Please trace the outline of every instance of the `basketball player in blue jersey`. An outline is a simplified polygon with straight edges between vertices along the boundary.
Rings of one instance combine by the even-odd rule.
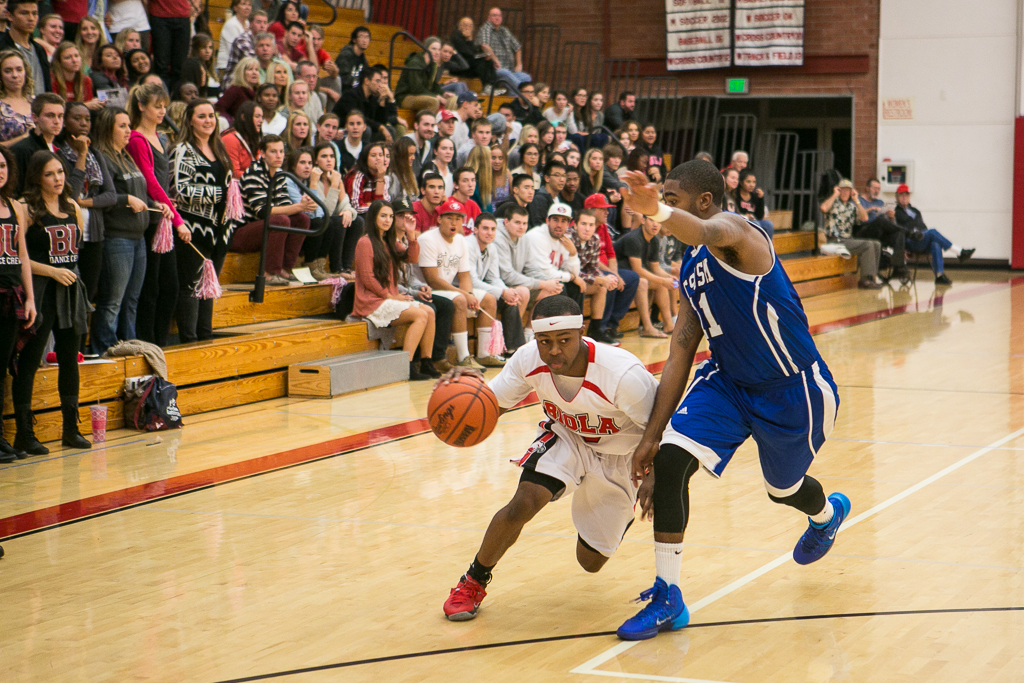
[[[833,427],[839,402],[837,388],[812,339],[800,300],[773,249],[771,238],[760,226],[738,215],[721,211],[724,187],[720,172],[709,162],[695,159],[671,170],[664,184],[664,204],[643,173],[630,172],[625,178],[629,188],[622,190],[628,207],[661,223],[687,247],[679,279],[682,304],[650,420],[631,464],[635,480],[646,478],[638,494],[643,516],[653,517],[657,577],[654,586],[640,595],[651,602],[616,631],[620,639],[639,640],[686,626],[690,617],[679,588],[683,536],[689,514],[689,479],[702,467],[719,478],[738,447],[750,436],[755,440],[769,498],[808,514],[809,526],[792,553],[797,564],[808,564],[822,558],[831,547],[839,527],[850,512],[850,501],[840,492],[826,497],[820,483],[805,473]],[[711,356],[699,366],[683,394],[701,337],[708,337]]]

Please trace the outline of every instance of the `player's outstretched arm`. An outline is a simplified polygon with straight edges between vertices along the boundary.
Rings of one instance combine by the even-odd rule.
[[[662,434],[680,402],[686,387],[697,349],[703,336],[703,329],[694,311],[688,306],[681,306],[675,330],[673,332],[669,355],[663,370],[654,405],[643,436],[632,460],[632,474],[634,481],[641,481],[650,467],[659,447]]]

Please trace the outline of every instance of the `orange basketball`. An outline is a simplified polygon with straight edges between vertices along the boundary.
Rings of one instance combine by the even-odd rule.
[[[433,392],[428,403],[428,419],[432,430],[439,439],[452,446],[461,447],[468,447],[476,445],[488,437],[495,428],[499,413],[499,407],[495,395],[483,381],[473,376],[461,376],[451,382],[439,385]]]

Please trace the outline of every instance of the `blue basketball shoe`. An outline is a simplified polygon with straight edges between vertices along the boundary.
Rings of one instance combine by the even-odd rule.
[[[793,553],[794,561],[801,565],[806,565],[821,559],[831,548],[838,530],[845,519],[849,516],[851,509],[851,502],[843,493],[835,492],[829,496],[828,500],[832,502],[834,509],[833,519],[827,524],[820,526],[812,522],[795,547]]]
[[[653,638],[660,632],[681,629],[689,624],[690,614],[683,600],[679,587],[669,585],[659,577],[652,588],[644,591],[636,602],[652,601],[636,615],[625,622],[617,631],[617,636],[624,640],[641,640]]]

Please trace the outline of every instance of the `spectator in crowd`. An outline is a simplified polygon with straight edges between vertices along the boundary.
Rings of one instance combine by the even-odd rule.
[[[71,448],[88,448],[92,445],[78,431],[79,376],[78,357],[82,336],[87,332],[90,303],[78,273],[78,250],[70,247],[79,243],[84,222],[81,210],[71,199],[62,161],[49,150],[35,152],[29,161],[25,178],[24,203],[28,210],[28,226],[25,232],[25,241],[33,275],[32,286],[38,308],[35,332],[20,351],[12,388],[12,395],[17,427],[14,449],[33,455],[45,455],[50,451],[36,439],[33,428],[34,418],[31,408],[34,381],[52,332],[58,368],[58,389],[62,418],[62,445]]]
[[[578,126],[580,136],[586,135],[587,140],[573,141],[580,150],[585,149],[589,146],[603,147],[609,140],[608,135],[602,131],[604,124],[604,115],[603,111],[604,97],[601,92],[592,92],[587,99],[587,102],[582,111],[583,126]]]
[[[36,319],[32,271],[25,236],[25,228],[28,223],[23,204],[14,200],[13,193],[17,170],[13,155],[7,147],[0,147],[0,238],[3,242],[0,252],[6,256],[0,260],[0,405],[4,405],[4,395],[8,370],[18,337],[25,330],[31,329]],[[10,463],[28,456],[26,452],[15,448],[4,438],[2,419],[0,419],[0,463]]]
[[[237,64],[245,57],[256,57],[256,37],[267,31],[267,13],[259,10],[252,13],[248,30],[243,32],[232,42],[224,73],[224,82],[233,80]]]
[[[521,161],[521,154],[522,146],[529,143],[538,145],[540,140],[538,130],[533,124],[517,124],[521,126],[516,146],[509,151],[508,158],[508,164],[510,168],[514,168],[520,165]]]
[[[580,262],[576,247],[566,233],[572,219],[571,210],[566,204],[554,203],[549,209],[545,224],[530,230],[522,239],[527,242],[528,254],[524,273],[539,280],[554,280],[563,284],[563,294],[575,300],[582,307],[583,293],[586,289],[586,284],[579,275]],[[545,298],[542,292],[537,298]]]
[[[38,23],[38,29],[41,37],[34,39],[36,43],[43,46],[49,59],[58,45],[63,42],[64,32],[64,19],[58,14],[47,14],[40,19]]]
[[[551,161],[545,166],[543,175],[544,183],[542,187],[535,192],[533,199],[529,204],[530,220],[530,227],[542,226],[548,219],[550,207],[557,201],[566,181],[566,168],[564,164],[558,161]]]
[[[350,170],[345,179],[346,191],[358,214],[364,214],[374,200],[379,199],[390,202],[390,181],[388,151],[385,143],[375,142],[364,148],[355,167]]]
[[[179,80],[182,67],[188,53],[192,30],[190,18],[192,9],[189,0],[149,0],[148,8],[152,30],[153,70],[165,80],[172,88],[176,87]]]
[[[866,221],[867,213],[854,197],[855,190],[851,181],[843,179],[834,189],[832,194],[820,204],[821,213],[826,216],[826,234],[829,242],[843,245],[850,254],[858,256],[859,287],[865,289],[880,289],[882,285],[877,278],[881,247],[879,240],[864,238],[854,238],[853,233],[856,223]]]
[[[599,192],[604,192],[607,187],[612,187],[610,180],[611,173],[606,173],[604,154],[601,148],[594,147],[586,151],[581,168],[580,191],[586,196]]]
[[[148,52],[149,48],[149,35],[146,31],[146,43],[144,46],[140,32],[134,29],[126,29],[119,32],[114,39],[114,44],[124,56],[131,50],[142,49]],[[127,2],[136,0],[124,0]]]
[[[121,88],[127,88],[128,82],[127,71],[121,54],[113,44],[107,44],[100,47],[95,54],[91,74],[94,92],[98,95],[102,91]]]
[[[334,170],[340,171],[340,150],[336,141],[339,134],[340,122],[339,116],[333,113],[326,113],[317,120],[316,137],[318,144],[327,143],[331,148],[335,162]]]
[[[430,160],[433,148],[432,141],[435,135],[434,129],[436,121],[435,114],[429,110],[421,110],[416,113],[414,120],[414,129],[404,137],[411,139],[414,143],[416,151],[412,166],[413,173],[417,175],[421,172],[424,165]]]
[[[666,175],[664,156],[664,152],[657,143],[657,130],[654,125],[648,123],[643,126],[641,133],[641,137],[638,147],[648,154],[648,175],[654,183],[662,183]],[[656,173],[653,169],[657,169]]]
[[[728,166],[722,173],[725,187],[725,191],[723,203],[723,210],[730,212],[737,212],[736,192],[739,186],[739,170]]]
[[[414,201],[412,205],[417,228],[422,233],[438,226],[438,215],[437,210],[447,197],[444,180],[438,173],[428,170],[421,178],[420,186],[423,194],[419,200]]]
[[[82,70],[86,75],[90,75],[93,61],[98,48],[107,43],[106,36],[99,22],[94,18],[87,16],[82,19],[74,42],[79,51],[82,61]]]
[[[314,118],[308,113],[307,109],[310,99],[310,92],[308,86],[304,80],[294,80],[286,89],[286,106],[289,117],[295,113],[301,113],[307,118],[311,125],[310,134],[311,140],[315,140],[315,128],[312,127],[312,123],[316,121],[318,117]]]
[[[435,112],[445,106],[444,93],[437,81],[436,77],[440,52],[440,41],[435,38],[435,42],[428,45],[432,51],[410,53],[406,59],[395,92],[395,98],[402,108],[414,110],[427,109]]]
[[[189,54],[182,67],[180,83],[190,83],[196,86],[199,96],[205,98],[209,97],[215,98],[220,90],[220,84],[216,76],[213,59],[214,49],[213,40],[209,35],[200,33],[193,36]]]
[[[94,98],[91,78],[85,74],[82,68],[82,58],[77,47],[72,43],[65,41],[59,45],[55,52],[50,66],[52,78],[53,91],[68,101],[75,101],[83,103],[92,110],[100,109],[103,105],[98,99]]]
[[[146,181],[131,157],[125,150],[131,135],[130,118],[126,111],[117,107],[106,107],[96,116],[95,149],[102,157],[112,175],[117,202],[104,210],[104,248],[103,265],[95,311],[92,317],[90,339],[93,352],[100,355],[120,340],[136,339],[136,314],[146,269],[146,253],[145,231],[149,223],[148,208],[159,208],[164,217],[170,220],[173,214],[168,206],[140,198],[147,196]]]
[[[910,190],[906,184],[900,184],[896,190],[897,205],[894,211],[897,224],[907,232],[907,249],[913,253],[929,255],[936,285],[948,286],[953,283],[944,272],[944,252],[964,263],[971,259],[976,250],[972,248],[965,249],[953,243],[938,231],[927,227],[920,210],[910,204]]]
[[[0,142],[7,146],[13,145],[26,138],[34,126],[32,116],[32,100],[35,96],[35,92],[26,58],[22,53],[14,49],[6,49],[0,52]]]
[[[222,96],[217,100],[216,111],[225,117],[228,122],[232,122],[239,108],[243,103],[254,101],[256,97],[256,88],[260,86],[260,69],[258,60],[253,57],[245,57],[238,64],[233,75],[232,80]]]
[[[308,91],[307,101],[303,109],[312,122],[319,122],[325,111],[326,96],[318,90],[318,80],[319,66],[308,60],[303,60],[298,63],[297,82],[301,81],[306,84]],[[333,61],[327,61],[333,65]],[[318,136],[314,138],[318,140]]]
[[[694,159],[700,159],[708,162],[714,164],[714,159],[711,154],[707,152],[701,151],[695,155]]]
[[[362,81],[358,86],[345,90],[333,111],[340,116],[355,110],[362,112],[365,118],[365,122],[374,140],[392,141],[395,128],[398,124],[397,115],[397,105],[388,95],[386,71],[378,67],[371,67],[362,71]]]
[[[543,123],[547,123],[542,111],[532,102],[535,98],[535,86],[531,83],[524,83],[519,86],[519,91],[520,95],[510,103],[515,119],[523,125],[529,124],[530,125],[539,126]]]
[[[54,141],[63,128],[65,100],[55,93],[44,93],[33,98],[31,107],[34,129],[25,137],[11,147],[18,166],[18,197],[23,193],[29,161],[36,152],[44,150],[52,150]]]
[[[528,212],[523,206],[513,205],[505,210],[505,219],[499,224],[497,237],[494,243],[498,251],[499,272],[502,280],[508,287],[524,287],[530,291],[530,305],[538,299],[561,293],[563,289],[562,283],[556,279],[542,280],[527,274],[527,267],[530,255],[530,244],[523,238],[528,230]],[[527,325],[525,332],[527,341],[533,338],[532,328],[528,326],[528,311],[524,313],[523,322]]]
[[[157,74],[151,74],[152,63],[148,55],[141,49],[131,49],[124,55],[128,75],[129,87],[132,87],[142,82],[148,76]],[[163,84],[163,78],[159,79]]]
[[[573,107],[569,102],[568,95],[562,91],[555,91],[554,96],[554,104],[543,112],[544,117],[553,124],[560,122],[565,123],[568,134],[575,134],[578,132],[572,115]]]
[[[492,123],[486,118],[479,118],[473,121],[471,128],[471,138],[458,148],[456,166],[463,166],[468,158],[469,154],[475,147],[480,146],[489,148],[492,140]]]
[[[487,22],[482,25],[477,33],[476,42],[491,61],[498,77],[507,79],[516,86],[532,80],[531,76],[523,71],[521,44],[512,34],[507,27],[503,26],[503,17],[501,9],[494,7],[489,11]]]
[[[231,73],[227,71],[228,61],[234,40],[249,30],[249,19],[253,9],[252,0],[231,0],[230,10],[232,15],[223,25],[220,32],[220,42],[217,57],[216,68],[219,72],[221,81],[227,80]],[[118,6],[124,3],[117,3],[114,7]]]
[[[363,232],[363,219],[358,216],[345,191],[343,177],[337,170],[333,147],[328,143],[320,142],[312,152],[314,166],[311,171],[308,185],[324,202],[328,210],[327,217],[318,207],[311,219],[311,229],[318,229],[324,219],[329,221],[328,231],[319,236],[308,236],[304,243],[307,264],[312,263],[312,272],[318,280],[334,277],[336,272],[350,279],[351,273],[343,268],[346,264],[351,268],[357,243]]]
[[[363,141],[366,128],[365,117],[360,111],[355,110],[346,114],[344,118],[344,139],[339,146],[341,153],[339,168],[341,173],[346,174],[356,165],[364,147]]]
[[[278,57],[276,44],[272,33],[264,32],[256,36],[255,43],[255,54],[260,66],[260,82],[271,82],[281,87],[282,99],[284,92],[284,88],[291,83],[292,79],[291,67]],[[278,82],[273,67],[278,65],[283,66],[288,78],[282,83]]]
[[[641,134],[640,124],[634,120],[630,121],[626,121],[623,128],[627,135],[627,139],[624,146],[628,151],[632,151],[640,142]]]
[[[438,68],[435,73],[435,77],[443,92],[451,94],[460,95],[470,91],[465,83],[460,81],[452,74],[452,70],[459,71],[464,71],[468,69],[468,65],[458,53],[450,42],[441,41],[438,62]]]
[[[626,122],[632,121],[636,103],[636,97],[634,92],[627,91],[620,93],[616,104],[611,105],[605,113],[605,121],[608,127],[613,130],[618,130],[622,128]]]
[[[453,171],[455,167],[454,162],[455,146],[451,138],[445,138],[438,142],[432,159],[430,163],[427,167],[430,171],[435,172],[443,178],[445,183],[445,195],[448,196],[453,192],[454,186],[454,182]]]
[[[65,105],[64,128],[54,141],[54,149],[65,165],[66,181],[72,198],[81,208],[88,209],[79,251],[79,270],[89,300],[95,302],[103,265],[105,209],[112,207],[117,200],[113,178],[103,156],[90,149],[89,138],[92,126],[91,113],[82,103],[70,102]]]
[[[327,51],[323,49],[326,38],[323,27],[313,23],[309,28],[312,44],[317,56],[318,64],[317,76],[320,69],[327,75],[317,80],[317,89],[322,96],[323,103],[326,111],[329,102],[333,103],[340,99],[342,87],[337,66]]]
[[[529,206],[535,195],[535,187],[533,175],[528,174],[512,174],[512,186],[511,197],[496,208],[498,217],[506,217],[508,210],[517,206],[527,210],[527,225],[529,225]]]
[[[741,172],[749,165],[749,156],[747,152],[740,150],[734,152],[730,160],[730,164],[725,168],[730,169],[735,169],[737,173]]]
[[[608,183],[612,186],[617,187],[621,187],[622,183],[619,179],[619,170],[622,169],[624,174],[623,162],[625,157],[623,149],[620,145],[613,143],[609,143],[602,148],[605,169],[607,170]]]
[[[471,198],[476,192],[477,183],[476,174],[472,169],[465,167],[460,167],[453,174],[454,185],[451,197],[462,205],[465,217],[463,225],[464,235],[472,235],[477,219],[481,212],[480,206]]]
[[[282,135],[287,125],[287,107],[280,106],[280,96],[277,87],[271,83],[264,83],[256,88],[255,103],[259,105],[262,111],[262,119],[261,134],[266,135],[271,134]]]
[[[457,108],[455,112],[455,130],[451,137],[457,148],[469,140],[471,122],[475,119],[480,117],[481,113],[479,100],[475,93],[470,92],[460,96],[456,100],[457,104]]]
[[[499,107],[498,113],[505,119],[508,132],[506,136],[510,148],[519,142],[524,125],[516,121],[512,105],[508,102],[503,102]]]
[[[297,63],[305,59],[311,50],[309,37],[303,24],[297,21],[287,24],[284,36],[277,43],[278,58],[285,62],[296,76],[298,75]]]
[[[312,127],[309,119],[303,111],[293,111],[289,116],[284,135],[281,136],[284,140],[286,147],[286,155],[303,147],[312,145]]]
[[[513,176],[520,174],[527,175],[534,180],[534,186],[538,187],[542,185],[541,174],[537,171],[540,161],[540,153],[539,146],[534,143],[527,143],[519,146],[519,151],[520,165],[511,171]]]
[[[480,207],[483,212],[494,213],[494,185],[495,175],[492,168],[492,151],[497,149],[500,154],[500,148],[490,148],[480,146],[474,148],[469,154],[465,167],[473,171],[476,180],[475,189],[472,198]]]
[[[259,149],[263,119],[262,108],[255,102],[245,102],[239,108],[233,121],[233,125],[222,134],[222,141],[232,166],[232,174],[235,179],[240,180],[245,171],[255,159]]]
[[[636,296],[636,300],[641,319],[640,337],[664,338],[671,334],[673,327],[669,294],[675,288],[672,276],[661,268],[659,260],[659,233],[662,225],[644,216],[639,226],[622,236],[615,243],[616,256],[620,269],[630,269],[642,278]],[[651,318],[651,297],[658,307],[663,325],[663,330],[658,330],[654,325]]]
[[[300,23],[300,26],[304,26],[301,15],[300,8],[300,4],[294,0],[285,0],[279,7],[276,17],[274,22],[270,24],[267,30],[273,34],[277,42],[282,42],[289,26],[293,23]]]
[[[884,248],[891,249],[891,264],[892,268],[891,277],[907,282],[911,278],[906,266],[907,232],[880,211],[876,210],[873,214],[857,212],[855,224],[853,228],[852,236],[859,239],[865,239],[878,240]],[[847,189],[841,182],[840,187],[847,190],[859,209],[865,208],[860,200],[859,194],[853,187],[851,183]]]
[[[282,103],[282,111],[286,112],[288,108],[287,88],[292,82],[289,69],[286,65],[273,59],[268,67],[266,73],[268,83],[273,83],[278,90],[280,100]]]
[[[37,25],[39,14],[36,0],[8,0],[7,7],[9,18],[7,31],[0,35],[0,50],[14,49],[24,57],[28,65],[28,73],[36,95],[52,91],[51,78],[49,70],[50,59],[44,47],[35,42],[32,37]],[[65,39],[72,39],[65,35]]]
[[[171,169],[172,186],[175,194],[175,207],[191,234],[189,241],[196,249],[184,244],[184,240],[176,234],[175,243],[179,280],[179,294],[176,312],[179,339],[183,343],[212,338],[213,299],[196,299],[194,291],[201,273],[204,259],[212,260],[216,272],[220,273],[234,226],[224,219],[228,184],[231,179],[231,165],[220,137],[219,124],[216,113],[209,101],[198,99],[187,105],[181,130],[172,154]]]
[[[555,145],[556,139],[556,130],[554,125],[544,119],[538,126],[538,132],[539,140],[538,144],[540,151],[540,165],[543,166],[548,162],[556,151]]]
[[[435,148],[437,143],[442,139],[451,138],[454,134],[458,120],[458,116],[450,110],[446,109],[437,111],[436,118],[437,135],[433,144]]]
[[[497,87],[498,83],[493,60],[474,43],[474,21],[469,17],[464,17],[459,20],[457,31],[452,34],[450,41],[456,52],[467,64],[468,68],[461,70],[451,70],[452,75],[479,79],[484,85],[484,94],[502,95],[505,90]]]
[[[129,98],[128,109],[132,132],[126,149],[145,179],[147,195],[150,201],[169,208],[176,238],[174,247],[165,253],[155,253],[152,246],[164,213],[150,213],[145,236],[147,251],[145,276],[140,295],[136,326],[137,338],[163,347],[167,344],[179,294],[179,279],[177,261],[179,245],[190,242],[192,234],[164,189],[170,187],[170,143],[166,135],[157,130],[165,118],[168,101],[167,92],[160,85],[145,85],[133,90]]]
[[[585,208],[578,217],[575,226],[569,228],[568,235],[577,249],[580,261],[580,277],[586,284],[584,295],[591,297],[590,318],[587,335],[599,342],[618,346],[619,342],[604,332],[602,323],[607,303],[606,299],[609,292],[616,289],[618,285],[618,278],[600,267],[601,240],[596,234],[597,224],[596,213]]]
[[[585,199],[586,195],[580,191],[581,179],[581,173],[577,166],[566,166],[566,179],[562,190],[558,197],[558,201],[568,205],[572,210],[574,217],[577,217],[584,208]]]
[[[469,352],[467,320],[471,313],[476,313],[481,307],[483,298],[489,299],[487,311],[492,317],[496,314],[496,300],[491,295],[481,292],[479,297],[473,291],[470,261],[462,228],[464,217],[462,205],[450,197],[437,208],[439,226],[422,233],[419,239],[420,251],[418,262],[419,278],[429,286],[434,297],[443,297],[452,301],[455,311],[452,327],[452,339],[455,345],[455,356],[452,365],[478,368]],[[489,340],[490,328],[477,327],[477,350],[490,360],[485,353]],[[503,363],[499,359],[495,359],[500,367]]]
[[[394,154],[390,167],[392,172],[391,191],[393,201],[404,197],[414,200],[419,196],[419,190],[414,169],[414,165],[417,153],[415,141],[407,136],[403,136],[395,145]]]
[[[766,210],[763,190],[757,189],[757,178],[749,168],[740,173],[738,186],[734,196],[736,203],[736,212],[761,226],[771,238],[774,234],[774,224],[766,218]]]
[[[362,80],[361,75],[363,70],[369,68],[369,64],[365,55],[371,40],[371,31],[364,26],[358,26],[350,33],[350,42],[340,52],[335,61],[341,80],[342,92],[356,86]]]
[[[286,170],[296,176],[301,182],[297,183],[291,178],[285,178],[284,185],[289,201],[293,204],[301,204],[306,197],[304,189],[325,204],[332,212],[337,206],[343,186],[342,177],[335,171],[331,171],[335,186],[331,187],[331,181],[322,181],[323,171],[314,165],[315,148],[304,147],[294,151],[286,157]],[[303,236],[302,253],[312,276],[318,281],[338,277],[339,273],[331,273],[326,270],[326,252],[320,261],[319,251],[326,245],[335,244],[338,248],[340,262],[340,252],[344,237],[344,231],[340,217],[331,218],[325,214],[323,209],[318,205],[313,209],[302,212],[309,221],[310,229],[319,229],[325,220],[329,223],[322,234],[315,236]]]
[[[288,196],[285,176],[276,174],[284,165],[286,153],[285,142],[278,136],[271,135],[264,137],[261,143],[261,156],[247,170],[241,180],[246,224],[234,230],[230,243],[230,251],[238,253],[258,253],[262,248],[266,208],[269,200],[271,223],[275,225],[308,229],[311,223],[307,212],[312,212],[318,207],[312,199],[303,194],[297,202]],[[304,235],[271,230],[266,255],[267,284],[274,286],[288,286],[290,280],[297,280],[291,272],[301,250]]]
[[[614,207],[603,194],[596,193],[586,198],[584,205],[585,210],[593,212],[597,223],[596,234],[600,241],[601,247],[598,257],[598,266],[601,271],[615,278],[615,286],[607,291],[604,316],[601,322],[601,329],[607,337],[617,341],[624,335],[616,330],[623,317],[627,314],[636,294],[640,281],[639,275],[632,270],[619,268],[612,237],[608,224],[608,211]]]
[[[486,204],[493,210],[509,199],[512,186],[512,179],[508,167],[506,153],[502,147],[494,147],[489,150],[491,180],[490,187],[491,196],[489,201],[485,200]],[[473,155],[471,152],[470,165],[473,166]],[[478,171],[478,180],[482,170]]]
[[[441,377],[430,358],[434,344],[435,316],[433,309],[416,301],[413,296],[399,292],[398,285],[403,265],[407,262],[416,262],[420,257],[419,233],[413,228],[410,233],[404,220],[399,227],[391,203],[376,199],[367,212],[369,228],[356,247],[356,290],[353,314],[367,319],[377,327],[408,324],[402,348],[409,354],[409,378],[415,382]],[[419,363],[414,359],[419,352]]]
[[[497,237],[497,220],[492,213],[483,213],[478,216],[474,233],[466,239],[471,266],[471,275],[474,291],[484,291],[496,300],[497,314],[501,320],[505,345],[507,353],[512,353],[526,342],[521,319],[526,313],[530,298],[530,290],[524,286],[509,287],[501,279],[499,262],[500,258],[499,249],[491,246]],[[486,358],[480,363],[486,365],[491,360]]]

